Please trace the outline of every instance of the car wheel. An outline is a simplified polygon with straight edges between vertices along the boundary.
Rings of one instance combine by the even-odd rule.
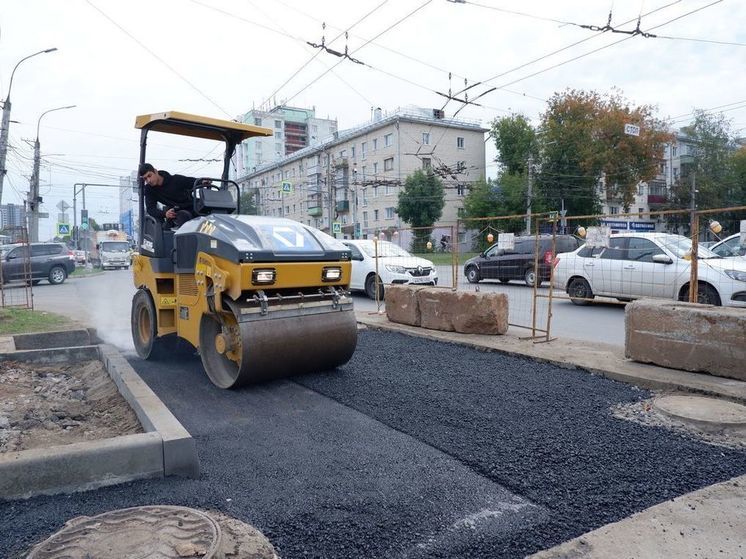
[[[375,300],[376,298],[376,278],[375,274],[371,274],[366,278],[365,287],[365,292],[369,298]],[[384,295],[384,287],[379,277],[378,282],[378,299],[383,301]]]
[[[535,282],[537,285],[537,287],[541,285],[542,281],[538,277],[534,269],[530,268],[525,271],[524,276],[524,280],[527,286],[533,287]]]
[[[707,304],[715,306],[721,306],[721,300],[716,290],[711,285],[698,283],[698,293],[697,302],[701,304]],[[681,301],[689,301],[689,287],[688,285],[683,289],[679,299]]]
[[[474,266],[469,266],[466,270],[465,274],[468,282],[474,284],[478,283],[481,279],[480,274],[478,268]]]
[[[582,278],[574,278],[569,282],[567,289],[568,294],[571,298],[571,302],[579,306],[588,305],[589,303],[588,299],[593,299],[594,295],[588,282]]]
[[[508,278],[499,278],[499,282],[503,284],[505,284],[509,283],[510,279]]]
[[[55,285],[61,284],[66,280],[67,274],[64,268],[60,266],[55,266],[50,270],[48,278],[49,283]]]

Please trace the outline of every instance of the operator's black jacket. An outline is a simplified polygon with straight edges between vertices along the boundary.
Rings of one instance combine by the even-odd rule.
[[[153,187],[146,184],[144,187],[144,193],[146,209],[146,213],[157,219],[164,219],[165,215],[165,210],[159,209],[157,203],[159,202],[165,206],[165,209],[174,208],[178,210],[186,210],[193,211],[193,204],[192,189],[195,183],[196,178],[179,175],[172,175],[165,171],[157,171],[164,178],[162,186]]]

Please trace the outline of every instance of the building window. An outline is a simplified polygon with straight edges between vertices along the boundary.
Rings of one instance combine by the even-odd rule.
[[[354,159],[356,156],[356,150],[355,146],[353,146],[350,148],[351,152],[351,157]]]
[[[384,147],[388,147],[392,145],[393,145],[393,133],[389,133],[389,134],[384,135]]]
[[[340,157],[343,158],[347,156],[347,153],[345,149],[344,149],[340,151]]]
[[[676,157],[677,153],[677,147],[672,145],[671,150],[672,157]]]
[[[422,158],[422,169],[424,170],[428,170],[432,168],[431,159],[429,158]]]
[[[367,168],[366,166],[362,166],[362,180],[365,181],[366,179],[366,174]]]
[[[385,213],[386,219],[393,219],[395,216],[395,208],[393,207],[389,207],[385,208]]]
[[[393,156],[392,158],[388,158],[384,160],[384,171],[392,171],[394,167],[394,161]]]
[[[259,117],[255,117],[254,120],[254,125],[258,126],[262,126],[262,119]]]
[[[316,125],[311,125],[311,130],[312,134],[317,134],[318,132],[318,126]]]
[[[378,146],[378,140],[376,139],[374,139],[372,145],[373,152],[374,151],[376,151]]]
[[[275,149],[276,153],[280,155],[284,155],[283,145],[280,143],[276,143],[275,145]]]
[[[380,210],[376,209],[374,211],[374,222],[377,222],[379,219],[379,211]]]
[[[373,186],[373,198],[377,198],[378,196],[378,186],[376,185],[377,186]]]
[[[457,209],[457,216],[460,218],[462,218],[466,216],[465,209],[466,208],[460,207],[458,208]]]
[[[638,216],[641,220],[643,217],[643,213],[645,212],[645,208],[639,207],[638,210]]]
[[[394,194],[396,190],[396,186],[392,184],[386,184],[385,189],[385,194],[387,195]]]
[[[422,144],[425,145],[430,145],[430,133],[428,132],[423,132],[422,135]]]
[[[274,133],[274,137],[277,139],[282,139],[282,132],[280,131],[278,131]]]
[[[457,149],[464,149],[464,141],[465,141],[464,137],[457,137]]]
[[[362,206],[366,206],[368,205],[367,194],[367,189],[362,187],[361,192],[361,204]],[[367,214],[367,212],[364,213]]]
[[[281,129],[282,127],[282,121],[280,120],[275,120],[274,123],[274,127],[277,129]]]
[[[378,164],[379,163],[375,162],[373,164],[373,169],[374,177],[377,174],[378,170]]]
[[[457,193],[457,195],[462,196],[466,195],[465,194],[465,190],[466,190],[464,185],[460,183],[457,183],[456,187]]]
[[[367,142],[362,142],[361,145],[361,158],[364,159],[366,158],[367,144]]]
[[[363,227],[366,228],[368,227],[368,213],[367,211],[363,211]]]
[[[609,212],[611,215],[615,215],[619,213],[619,207],[615,206],[610,206],[609,208]]]

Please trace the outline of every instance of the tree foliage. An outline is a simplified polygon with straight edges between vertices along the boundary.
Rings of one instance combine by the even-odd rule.
[[[247,189],[244,189],[240,196],[239,202],[240,214],[245,215],[257,215],[257,206],[255,200],[255,191]]]
[[[445,194],[442,182],[431,172],[425,172],[417,169],[413,174],[407,177],[403,189],[399,192],[398,199],[397,212],[401,219],[409,224],[414,230],[413,251],[418,252],[423,251],[432,231],[432,226],[440,219],[445,203]]]
[[[627,211],[634,200],[639,182],[650,180],[656,176],[658,163],[665,143],[672,140],[664,122],[653,117],[653,106],[633,106],[617,92],[605,96],[595,92],[568,90],[553,95],[541,120],[540,135],[541,170],[537,181],[547,201],[557,209],[563,199],[569,215],[577,215],[598,213],[600,209],[598,184],[604,184],[607,200],[618,200]],[[640,127],[639,137],[625,133],[625,124],[634,124]]]
[[[519,114],[513,114],[509,116],[497,119],[492,123],[491,131],[498,153],[498,160],[507,174],[512,175],[520,175],[526,172],[529,156],[536,147],[536,132],[526,117]]]

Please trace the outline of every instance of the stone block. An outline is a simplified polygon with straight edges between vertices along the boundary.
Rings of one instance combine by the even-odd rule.
[[[430,288],[421,290],[417,294],[421,326],[430,329],[470,334],[506,334],[508,327],[508,300],[506,295],[501,293],[484,293],[456,291],[444,289]]]
[[[642,299],[627,305],[625,315],[625,356],[636,361],[694,372],[704,372],[717,376],[746,381],[746,311],[741,309],[653,299]]]
[[[386,310],[387,318],[392,322],[416,326],[420,326],[420,312],[417,299],[417,293],[426,287],[420,286],[392,285],[386,287],[385,294]]]

